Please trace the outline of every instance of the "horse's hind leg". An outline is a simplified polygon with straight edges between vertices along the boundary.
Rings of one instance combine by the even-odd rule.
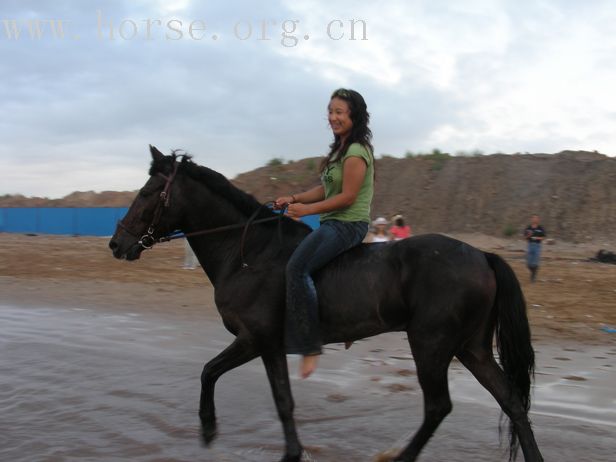
[[[433,340],[421,342],[413,341],[411,335],[408,335],[416,365],[418,379],[423,392],[424,400],[424,419],[420,428],[415,434],[407,447],[395,458],[393,462],[410,462],[416,460],[420,452],[444,418],[451,412],[452,406],[449,394],[447,378],[447,371],[454,353],[447,353],[439,349],[443,345]]]
[[[232,344],[205,365],[201,377],[201,383],[202,385],[200,403],[199,414],[202,425],[202,434],[204,441],[208,444],[213,440],[216,435],[216,423],[214,397],[214,392],[215,384],[219,377],[229,370],[236,368],[255,358],[259,355],[252,345],[238,336]]]
[[[505,374],[496,361],[491,350],[480,346],[468,347],[462,352],[457,355],[461,362],[494,397],[505,413],[511,420],[520,443],[526,462],[539,462],[543,460],[535,439],[527,414],[517,393],[514,392]]]
[[[286,449],[282,462],[300,462],[302,454],[302,447],[297,435],[293,416],[294,404],[290,386],[287,362],[285,354],[281,352],[275,352],[261,355],[263,360],[271,387],[280,420],[282,424],[285,437]]]

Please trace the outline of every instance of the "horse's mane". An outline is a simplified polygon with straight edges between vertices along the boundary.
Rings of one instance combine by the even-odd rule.
[[[249,216],[253,214],[258,208],[261,208],[258,217],[267,217],[275,215],[268,207],[262,207],[262,204],[252,195],[243,191],[235,186],[223,175],[209,168],[197,164],[192,161],[192,156],[186,153],[182,153],[178,150],[173,150],[171,156],[165,156],[165,165],[161,165],[161,162],[153,161],[149,173],[151,175],[163,171],[167,161],[172,163],[181,157],[182,159],[178,168],[178,173],[183,173],[202,184],[216,194],[228,200],[243,213]]]

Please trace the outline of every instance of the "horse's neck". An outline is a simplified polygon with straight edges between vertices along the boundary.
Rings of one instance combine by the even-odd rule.
[[[231,265],[237,262],[239,249],[238,245],[239,239],[234,242],[227,236],[221,237],[214,234],[203,236],[194,236],[188,238],[189,243],[203,269],[214,286],[220,279],[222,275],[228,273]]]
[[[220,278],[241,267],[240,250],[243,227],[238,227],[237,229],[225,230],[194,236],[188,238],[190,245],[211,282],[214,286]],[[185,222],[181,228],[184,233],[198,232],[230,225],[240,225],[246,222],[249,217],[242,213],[233,205],[222,199],[214,204],[199,199],[199,194],[190,206],[190,212],[185,215]],[[250,253],[246,248],[246,256]]]

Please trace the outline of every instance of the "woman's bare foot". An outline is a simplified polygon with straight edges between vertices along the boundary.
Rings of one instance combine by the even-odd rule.
[[[300,368],[300,375],[302,379],[308,378],[316,369],[318,361],[319,355],[306,355],[308,356],[303,356],[301,361]]]

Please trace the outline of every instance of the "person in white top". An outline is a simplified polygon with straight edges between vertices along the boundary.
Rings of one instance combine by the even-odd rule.
[[[383,242],[391,241],[391,237],[387,231],[388,220],[383,217],[379,217],[373,221],[373,225],[375,230],[371,237],[369,241],[370,243]]]

